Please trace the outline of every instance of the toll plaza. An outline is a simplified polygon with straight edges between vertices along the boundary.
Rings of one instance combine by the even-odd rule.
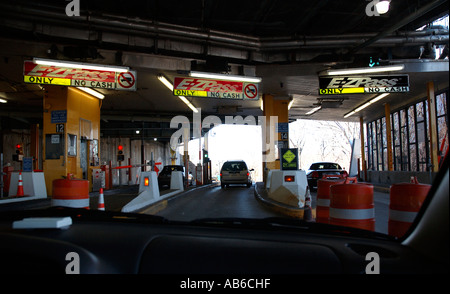
[[[124,196],[111,209],[129,211],[148,210],[150,204],[157,204],[162,211],[172,196],[188,190],[208,189],[214,184],[212,170],[215,158],[211,157],[207,134],[222,124],[247,124],[261,127],[261,181],[255,185],[256,198],[269,207],[280,207],[293,215],[302,214],[312,205],[312,217],[316,217],[316,208],[322,195],[310,194],[305,171],[294,165],[298,152],[290,149],[290,124],[297,119],[358,122],[360,126],[359,149],[353,154],[358,163],[358,180],[385,192],[393,185],[417,179],[417,183],[430,185],[448,151],[448,9],[446,1],[420,1],[403,10],[395,6],[384,16],[367,14],[367,2],[339,7],[322,1],[318,4],[307,4],[307,9],[289,11],[288,6],[241,8],[259,20],[273,17],[274,30],[236,14],[231,21],[225,12],[231,8],[203,7],[204,17],[199,24],[161,13],[159,20],[149,7],[142,9],[154,17],[143,21],[139,7],[130,8],[130,17],[122,17],[115,9],[81,6],[79,16],[68,16],[64,5],[28,3],[22,6],[11,3],[1,3],[0,90],[2,193],[0,204],[28,205],[27,200],[52,200],[66,197],[61,187],[82,191],[81,207],[93,207],[104,192],[106,208],[115,194]],[[158,176],[165,166],[183,166],[183,171],[175,173],[167,190],[159,190]],[[195,12],[174,6],[178,13],[186,13],[186,19],[196,19]],[[198,156],[189,153],[189,141],[198,140]],[[447,27],[432,23],[447,15]],[[23,184],[23,195],[17,196],[20,180]],[[365,210],[373,209],[369,202]]]

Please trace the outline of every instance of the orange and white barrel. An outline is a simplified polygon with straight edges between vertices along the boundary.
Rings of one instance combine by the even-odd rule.
[[[388,224],[388,234],[397,237],[402,237],[412,224],[424,201],[432,185],[423,184],[419,184],[416,177],[411,177],[411,183],[403,183],[393,184],[390,189],[389,219]]]
[[[347,178],[344,184],[338,184],[330,186],[330,208],[329,212],[330,220],[330,224],[335,225],[351,227],[363,229],[371,231],[375,231],[375,217],[373,195],[373,184],[357,183],[355,178]],[[354,181],[354,183],[350,183],[350,181]]]
[[[89,184],[88,180],[76,179],[72,178],[69,173],[66,179],[58,179],[53,181],[53,185],[52,206],[60,206],[76,208],[82,208],[89,209]]]
[[[317,190],[316,213],[316,222],[321,223],[329,223],[329,218],[330,196],[330,186],[337,184],[343,184],[345,181],[345,177],[341,175],[330,175],[324,174],[322,179],[318,180],[317,185]]]

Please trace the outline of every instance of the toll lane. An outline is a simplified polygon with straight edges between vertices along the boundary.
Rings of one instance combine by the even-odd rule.
[[[171,220],[188,221],[200,218],[211,218],[234,217],[251,218],[280,217],[287,217],[287,216],[265,206],[255,199],[254,192],[254,186],[247,188],[244,186],[232,186],[226,189],[222,189],[216,185],[211,187],[196,189],[183,193],[179,196],[168,200],[167,204],[159,206],[157,210],[149,208],[139,212],[142,213],[153,214],[165,217]],[[386,234],[388,233],[389,197],[389,193],[376,191],[374,193],[375,219],[375,231]],[[315,207],[317,199],[316,191],[311,193],[312,206]]]
[[[167,218],[171,220],[185,221],[189,221],[201,218],[221,218],[226,217],[249,218],[283,217],[283,215],[270,210],[259,203],[254,196],[254,187],[247,188],[246,186],[231,186],[223,190],[218,186],[214,186],[206,188],[196,189],[183,194],[183,195],[169,200],[167,206],[156,214]]]

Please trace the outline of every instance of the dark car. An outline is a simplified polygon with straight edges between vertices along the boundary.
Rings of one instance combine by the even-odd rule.
[[[341,175],[345,177],[349,176],[348,175],[347,171],[341,168],[339,164],[331,162],[316,162],[318,163],[313,163],[308,170],[307,173],[308,186],[312,189],[316,188],[317,186],[317,181],[323,177],[323,175]]]
[[[180,165],[166,165],[159,174],[158,177],[158,184],[160,188],[164,187],[165,186],[169,186],[170,188],[171,174],[174,171],[179,171],[183,172],[183,184],[184,182],[184,166]]]

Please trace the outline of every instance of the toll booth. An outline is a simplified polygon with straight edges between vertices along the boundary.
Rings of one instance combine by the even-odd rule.
[[[89,190],[92,191],[93,187],[93,177],[98,175],[100,168],[99,158],[100,114],[101,102],[93,96],[73,87],[57,86],[46,86],[44,95],[43,134],[43,166],[48,194],[52,196],[52,184],[54,180],[62,178],[68,174],[72,174],[76,178],[89,180]]]

